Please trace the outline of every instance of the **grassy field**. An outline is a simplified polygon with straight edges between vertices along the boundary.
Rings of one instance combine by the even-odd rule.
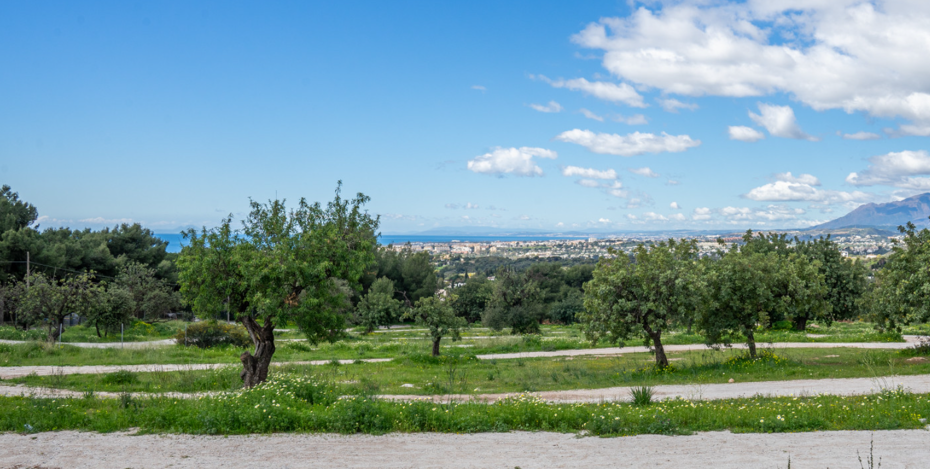
[[[898,351],[837,348],[833,349],[789,349],[765,352],[760,359],[750,360],[744,351],[731,350],[670,353],[672,364],[668,369],[656,370],[651,354],[636,353],[613,357],[534,358],[501,360],[477,360],[471,354],[436,358],[422,354],[406,356],[390,362],[319,365],[287,365],[273,369],[272,375],[314,376],[328,381],[342,394],[417,394],[533,392],[572,389],[588,389],[622,386],[726,383],[730,378],[738,382],[836,378],[876,377],[930,373],[930,362],[907,362],[909,356]],[[29,376],[0,382],[85,391],[136,392],[183,392],[226,391],[240,388],[239,366],[234,364],[223,369],[136,373],[122,372],[105,375],[69,375]]]
[[[134,429],[138,431],[207,434],[230,434],[292,432],[386,433],[391,432],[499,432],[515,430],[572,432],[596,435],[687,434],[697,431],[776,432],[843,430],[919,429],[927,425],[922,421],[930,412],[930,395],[891,391],[865,396],[844,397],[832,396],[739,399],[715,401],[672,400],[640,405],[621,403],[591,404],[548,404],[530,397],[514,397],[491,405],[472,403],[443,405],[426,402],[397,403],[356,396],[337,398],[338,394],[324,383],[310,378],[281,377],[251,390],[204,397],[199,399],[133,398],[126,394],[119,399],[96,399],[90,393],[83,398],[61,399],[41,399],[25,397],[0,397],[0,431],[37,432],[74,429],[107,432]]]

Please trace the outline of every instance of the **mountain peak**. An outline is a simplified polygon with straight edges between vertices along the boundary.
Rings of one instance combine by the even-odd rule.
[[[836,219],[810,228],[811,230],[826,229],[835,229],[847,227],[886,226],[897,226],[904,225],[909,221],[917,225],[929,225],[928,219],[930,215],[930,193],[923,193],[899,201],[880,204],[870,203],[860,206],[845,216]]]

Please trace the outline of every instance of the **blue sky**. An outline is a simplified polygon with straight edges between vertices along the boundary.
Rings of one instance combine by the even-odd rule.
[[[370,211],[381,215],[383,233],[412,232],[438,227],[483,226],[570,231],[802,227],[835,218],[864,203],[891,201],[930,190],[930,155],[925,150],[930,129],[930,35],[925,2],[780,1],[761,2],[539,2],[0,2],[0,179],[40,208],[42,226],[99,227],[132,220],[166,233],[183,226],[214,225],[227,213],[241,214],[250,199],[329,200],[338,179],[348,194],[361,191],[371,196]]]

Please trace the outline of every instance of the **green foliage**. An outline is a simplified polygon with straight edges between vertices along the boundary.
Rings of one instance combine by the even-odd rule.
[[[636,406],[647,406],[652,403],[654,391],[652,387],[643,385],[630,388],[631,402]]]
[[[126,262],[120,267],[118,275],[112,284],[119,292],[114,294],[123,297],[128,295],[129,302],[124,304],[130,308],[130,314],[137,319],[150,321],[165,318],[170,313],[180,308],[180,297],[167,281],[157,278],[156,269],[134,262]],[[119,298],[118,301],[122,302],[126,298]]]
[[[785,237],[753,238],[750,230],[744,238],[745,244],[742,248],[734,244],[725,255],[714,264],[707,278],[707,306],[700,317],[699,326],[704,333],[708,344],[729,344],[741,334],[749,346],[751,356],[755,356],[755,331],[758,324],[767,327],[780,320],[792,321],[802,331],[809,320],[828,322],[832,306],[827,299],[828,291],[823,275],[819,270],[819,261],[810,262],[806,257],[793,253],[783,254]]]
[[[882,330],[899,330],[904,325],[930,322],[930,272],[927,268],[930,263],[930,230],[925,228],[919,231],[910,221],[906,226],[898,227],[903,236],[902,245],[894,246],[885,266],[875,273],[875,287],[869,298],[870,308],[870,318]]]
[[[430,252],[425,251],[413,252],[408,244],[399,251],[394,250],[393,246],[382,247],[376,251],[375,256],[377,271],[373,274],[361,279],[364,286],[368,287],[373,284],[375,280],[386,277],[394,283],[394,299],[402,302],[408,307],[412,307],[421,298],[433,296],[438,288],[438,281],[431,262]]]
[[[455,299],[446,300],[433,296],[419,299],[411,313],[417,325],[428,329],[428,335],[433,342],[432,355],[436,356],[440,355],[439,345],[442,337],[451,337],[452,341],[456,341],[460,339],[461,330],[467,326],[466,319],[456,316],[453,309],[449,303]]]
[[[175,340],[178,345],[206,348],[229,345],[241,348],[248,348],[252,345],[252,341],[247,330],[241,326],[218,322],[214,320],[191,323],[187,328],[178,331]]]
[[[356,306],[356,312],[357,322],[364,327],[366,333],[370,333],[380,326],[389,324],[398,317],[402,307],[402,303],[394,298],[394,283],[386,277],[381,277],[375,281]]]
[[[495,330],[499,330],[510,326],[512,334],[533,334],[539,332],[540,322],[544,319],[546,310],[543,301],[543,293],[540,288],[539,282],[526,272],[518,272],[508,269],[502,269],[496,274],[491,297],[485,311],[482,315],[482,324]]]
[[[654,346],[657,366],[668,366],[662,343],[662,334],[671,325],[685,323],[700,298],[701,280],[695,241],[681,241],[669,240],[650,247],[641,244],[634,249],[633,259],[620,252],[610,251],[615,257],[601,260],[594,272],[594,278],[585,287],[585,311],[578,315],[586,337],[594,343],[603,338],[620,343],[634,337],[642,338],[645,344]]]
[[[111,285],[104,289],[100,290],[93,306],[87,309],[85,316],[86,324],[94,328],[99,338],[111,333],[119,332],[121,324],[127,324],[131,322],[135,303],[131,292],[116,285]]]
[[[120,370],[116,372],[105,374],[101,380],[102,383],[112,385],[121,385],[119,386],[130,385],[136,383],[139,381],[137,374],[126,370]]]
[[[453,308],[457,316],[465,318],[470,324],[479,321],[488,304],[493,293],[493,287],[492,282],[488,281],[486,277],[473,275],[466,281],[464,286],[455,289],[454,293],[458,299],[453,303]]]
[[[93,274],[78,275],[59,280],[47,277],[42,274],[38,273],[29,277],[30,288],[22,290],[17,306],[18,323],[29,325],[40,325],[47,329],[47,340],[51,342],[57,339],[62,328],[64,318],[70,314],[75,313],[80,315],[85,314],[94,304],[101,291],[99,287],[93,283]]]

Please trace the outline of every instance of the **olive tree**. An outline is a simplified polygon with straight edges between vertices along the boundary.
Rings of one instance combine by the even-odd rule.
[[[398,314],[401,311],[402,303],[394,298],[394,282],[386,277],[381,277],[374,282],[367,293],[363,296],[356,307],[356,314],[358,323],[364,326],[366,334],[371,334],[378,326],[389,324]]]
[[[340,197],[341,182],[334,199],[325,206],[301,199],[296,209],[288,211],[282,199],[263,204],[252,201],[250,214],[243,222],[241,230],[233,229],[230,216],[214,229],[190,230],[184,234],[189,243],[177,258],[182,297],[198,313],[214,314],[226,306],[246,328],[255,347],[254,352],[243,352],[240,357],[243,367],[241,374],[245,388],[266,381],[269,365],[275,350],[273,330],[276,324],[294,322],[312,344],[323,340],[332,342],[343,336],[347,317],[351,310],[350,296],[360,289],[359,278],[373,262],[378,220],[362,209],[370,199],[361,193],[351,200]]]
[[[585,284],[584,312],[579,313],[579,320],[587,338],[595,343],[602,337],[623,347],[624,341],[635,337],[641,337],[646,345],[654,350],[656,365],[662,367],[669,366],[662,342],[662,335],[672,324],[685,322],[686,315],[690,314],[699,290],[695,285],[701,280],[697,272],[697,245],[695,240],[681,241],[670,240],[650,246],[641,244],[634,249],[632,257],[621,251],[610,250],[611,257],[601,259],[593,273],[593,279]]]
[[[47,330],[47,338],[50,343],[58,338],[63,330],[63,324],[64,318],[73,313],[82,315],[93,306],[99,293],[99,288],[93,281],[93,274],[87,273],[71,276],[58,280],[38,273],[30,276],[29,281],[30,285],[28,289],[23,290],[17,306],[18,315],[23,323],[32,325],[43,324]]]
[[[899,231],[904,235],[902,240],[896,243],[884,266],[876,272],[874,289],[869,297],[870,317],[880,329],[897,330],[903,325],[930,321],[930,245],[930,230],[925,228],[917,231],[915,225],[909,222],[906,226],[899,227]]]
[[[459,340],[462,328],[468,326],[465,318],[456,316],[451,304],[454,300],[454,297],[444,299],[433,296],[421,298],[417,301],[413,310],[407,314],[413,317],[418,325],[428,329],[428,335],[432,342],[432,356],[440,356],[440,342],[443,337],[450,336],[453,341]]]

